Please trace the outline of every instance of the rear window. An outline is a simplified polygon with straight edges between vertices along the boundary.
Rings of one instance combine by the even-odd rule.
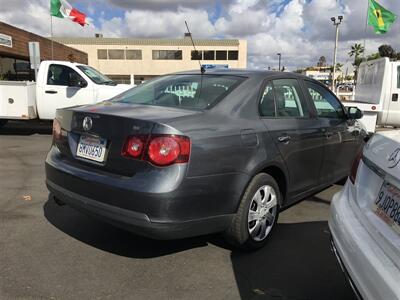
[[[112,101],[126,103],[139,104],[198,109],[202,110],[210,107],[225,97],[238,85],[245,79],[241,77],[221,75],[205,75],[170,75],[159,77],[127,91],[113,98]]]

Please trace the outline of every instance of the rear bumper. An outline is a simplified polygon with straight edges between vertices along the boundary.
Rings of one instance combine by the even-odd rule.
[[[48,180],[45,182],[50,192],[58,199],[77,210],[115,226],[149,238],[165,240],[174,239],[179,239],[187,237],[202,235],[225,230],[231,221],[233,215],[225,215],[196,220],[192,220],[183,222],[152,222],[149,217],[145,214],[108,205],[86,197],[81,196],[64,189]]]
[[[398,284],[400,276],[400,271],[384,252],[379,245],[368,232],[359,220],[354,210],[358,209],[351,195],[351,183],[347,182],[342,192],[337,193],[333,198],[331,206],[331,213],[329,223],[329,227],[331,232],[335,250],[338,258],[344,269],[351,279],[351,281],[360,297],[364,299],[400,299],[400,288]]]
[[[165,176],[153,176],[148,179],[151,184],[147,185],[143,178],[138,182],[134,176],[129,178],[118,176],[113,176],[98,172],[81,169],[62,161],[51,151],[47,157],[45,166],[46,170],[46,183],[49,190],[56,198],[76,209],[107,222],[141,235],[157,239],[175,239],[224,231],[229,225],[236,211],[241,194],[248,179],[247,175],[237,174],[229,174],[191,178],[184,178],[176,188],[169,189]],[[152,188],[156,185],[161,186],[158,192],[146,191],[146,187]],[[175,183],[178,176],[169,176],[168,178]],[[162,177],[162,184],[155,184],[160,177]]]

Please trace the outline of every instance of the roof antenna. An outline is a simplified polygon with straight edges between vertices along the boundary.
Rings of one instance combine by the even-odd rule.
[[[197,51],[193,40],[192,35],[190,31],[187,23],[185,19],[185,24],[189,35],[194,49],[196,54],[199,52]],[[205,68],[202,66],[201,61],[199,58],[198,62],[199,62],[201,74],[204,74],[205,72]]]

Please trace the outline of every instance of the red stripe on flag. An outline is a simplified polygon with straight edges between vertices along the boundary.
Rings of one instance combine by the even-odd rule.
[[[70,13],[70,17],[73,19],[71,20],[83,26],[86,24],[86,15],[83,13],[74,8],[73,7]]]

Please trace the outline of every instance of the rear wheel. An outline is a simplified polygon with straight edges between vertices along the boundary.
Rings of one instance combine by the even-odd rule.
[[[279,187],[274,178],[267,174],[262,173],[257,175],[252,179],[245,192],[242,198],[237,212],[230,227],[225,234],[227,240],[236,246],[248,250],[254,250],[263,247],[267,241],[277,221],[279,212],[279,203],[281,203],[281,194]]]

